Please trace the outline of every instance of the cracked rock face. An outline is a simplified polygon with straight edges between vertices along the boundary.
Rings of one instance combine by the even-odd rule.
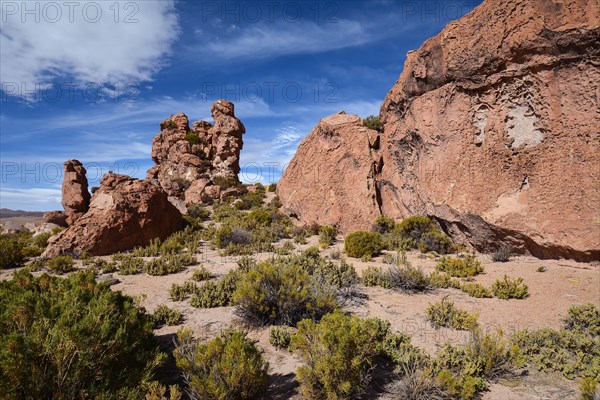
[[[344,230],[367,229],[372,220],[364,216],[381,212],[398,220],[414,214],[425,214],[435,217],[450,235],[483,251],[491,250],[503,242],[512,245],[517,251],[545,258],[565,257],[585,261],[600,259],[600,225],[596,221],[600,215],[600,145],[598,139],[600,72],[597,66],[600,58],[600,29],[597,25],[600,11],[591,2],[580,0],[487,0],[472,12],[448,25],[440,34],[426,41],[420,49],[409,53],[401,76],[386,97],[381,109],[384,131],[380,139],[381,166],[372,178],[366,178],[366,168],[360,164],[348,173],[353,176],[328,182],[296,179],[298,167],[323,170],[336,169],[344,154],[370,154],[357,124],[337,146],[335,157],[317,158],[325,146],[316,137],[315,129],[302,144],[277,188],[283,204],[303,222],[310,222],[308,216],[324,223],[335,223]],[[333,218],[329,203],[297,201],[301,190],[309,198],[343,191],[347,194],[337,198],[344,212]],[[373,179],[376,184],[375,205],[357,194]],[[346,185],[343,189],[335,187],[338,183]]]
[[[88,183],[86,175],[86,170],[81,162],[77,160],[70,160],[64,163],[64,175],[62,187],[62,203],[66,217],[66,222],[69,226],[74,223],[83,215],[88,211],[91,196],[88,190]]]
[[[197,203],[213,201],[215,193],[220,192],[217,187],[219,182],[228,181],[239,184],[238,175],[240,169],[239,162],[240,152],[243,146],[242,136],[245,132],[245,127],[235,116],[233,103],[223,100],[218,100],[212,105],[211,110],[214,121],[214,126],[205,121],[195,121],[190,129],[188,117],[182,113],[174,115],[160,124],[161,131],[152,141],[152,158],[157,164],[147,172],[147,179],[156,179],[169,196],[180,199],[187,203]]]

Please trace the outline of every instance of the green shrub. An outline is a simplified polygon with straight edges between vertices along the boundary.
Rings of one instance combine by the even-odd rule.
[[[365,286],[381,286],[383,281],[383,270],[379,267],[368,266],[365,270],[362,275],[362,281]]]
[[[185,140],[186,140],[192,145],[198,144],[200,143],[200,139],[199,135],[195,132],[189,131],[185,136]]]
[[[507,262],[510,260],[510,256],[512,252],[512,248],[507,245],[503,245],[499,247],[493,252],[492,260],[496,262]]]
[[[217,281],[207,281],[202,285],[198,286],[190,300],[190,305],[199,308],[207,308],[222,307],[232,305],[233,297],[239,282],[244,274],[240,269],[236,269],[229,272]]]
[[[461,290],[466,293],[470,296],[476,298],[491,298],[492,294],[489,290],[480,284],[476,283],[463,283],[460,287]]]
[[[134,399],[139,392],[139,387],[152,378],[153,371],[165,358],[154,342],[151,317],[136,306],[132,298],[111,290],[107,284],[96,284],[94,275],[90,271],[75,273],[64,279],[45,274],[36,279],[25,270],[14,274],[13,280],[0,281],[0,398],[7,399],[29,398],[34,399]]]
[[[370,115],[363,119],[363,125],[370,129],[376,130],[377,131],[381,133],[384,131],[384,126],[379,117],[380,116]]]
[[[159,305],[155,310],[152,315],[152,319],[155,323],[155,327],[159,327],[165,325],[171,326],[178,325],[182,323],[184,318],[182,313],[165,305]]]
[[[478,326],[477,321],[478,316],[475,314],[471,314],[466,311],[456,307],[453,302],[447,301],[445,297],[440,303],[430,304],[425,311],[427,317],[435,327],[446,327],[458,330],[472,330]]]
[[[183,285],[172,284],[170,291],[170,298],[174,301],[182,301],[198,291],[198,287],[194,282],[190,281],[186,281]]]
[[[411,238],[417,243],[419,243],[423,235],[435,229],[435,225],[428,217],[424,216],[420,216],[416,215],[405,219],[398,224],[398,229],[401,235],[405,237]]]
[[[159,276],[180,272],[185,266],[193,265],[196,261],[195,257],[189,253],[184,253],[180,254],[169,254],[161,256],[160,258],[154,259],[146,263],[144,267],[146,272],[150,275]]]
[[[428,290],[430,287],[428,277],[423,273],[421,269],[410,266],[399,266],[401,267],[392,266],[385,271],[381,284],[382,287],[400,290],[408,292],[416,292]]]
[[[331,246],[335,241],[336,236],[338,233],[338,229],[333,226],[322,226],[319,231],[319,243],[323,248]]]
[[[47,267],[54,272],[60,273],[61,274],[71,272],[76,270],[75,263],[71,256],[59,256],[54,258],[47,261],[46,264]]]
[[[294,326],[297,322],[305,318],[317,319],[338,307],[335,288],[322,281],[315,279],[300,265],[294,264],[263,262],[248,272],[240,281],[234,295],[234,301],[236,308],[236,313],[247,321],[254,324],[278,324]]]
[[[348,256],[356,258],[361,258],[365,256],[372,257],[378,255],[381,250],[382,250],[383,246],[381,235],[373,232],[358,231],[348,234],[345,239],[344,250]]]
[[[475,255],[468,255],[463,258],[447,257],[442,257],[436,267],[437,271],[445,272],[453,277],[471,277],[480,274],[484,269],[481,263],[476,259]]]
[[[131,275],[141,273],[144,268],[145,263],[143,259],[141,258],[130,255],[123,255],[119,257],[120,263],[118,268],[121,275]]]
[[[523,279],[519,277],[512,279],[505,275],[503,280],[496,280],[493,284],[491,288],[493,295],[501,299],[522,299],[528,296],[528,286],[523,283]]]
[[[600,311],[596,305],[590,303],[585,305],[571,307],[568,312],[568,316],[565,321],[565,329],[578,332],[584,332],[594,336],[600,336]]]
[[[211,279],[212,275],[211,274],[204,266],[201,266],[195,270],[194,271],[192,276],[192,280],[199,282],[201,281],[205,281]]]
[[[275,183],[271,183],[267,188],[268,192],[276,192],[277,186],[277,184]]]
[[[237,178],[229,177],[216,177],[212,179],[215,185],[220,187],[222,191],[227,189],[230,188],[239,186],[240,184],[239,180]]]
[[[386,234],[391,232],[395,229],[396,224],[393,218],[383,215],[379,215],[373,223],[371,227],[371,231],[382,234]]]
[[[432,288],[450,288],[461,289],[461,282],[457,279],[451,277],[445,273],[441,273],[437,271],[433,271],[429,276],[429,283]]]
[[[229,328],[216,338],[206,343],[200,343],[192,338],[189,330],[180,330],[178,334],[178,342],[174,353],[177,366],[182,372],[184,379],[188,386],[191,398],[200,399],[222,400],[237,399],[253,399],[262,388],[266,385],[268,377],[268,364],[263,358],[259,350],[244,332]]]
[[[192,217],[197,218],[201,220],[205,220],[209,218],[210,217],[210,213],[207,208],[200,204],[188,204],[187,207],[187,214]]]
[[[22,265],[26,258],[22,250],[27,246],[23,241],[18,239],[17,235],[0,235],[0,269],[4,269],[18,267]]]
[[[598,400],[600,397],[600,393],[599,380],[587,377],[584,377],[580,382],[581,400]]]
[[[487,389],[487,380],[498,377],[512,369],[518,355],[518,348],[509,345],[500,332],[496,334],[488,334],[479,329],[474,329],[471,333],[469,342],[463,347],[454,347],[447,343],[438,353],[433,362],[432,372],[435,377],[437,386],[443,389],[451,399],[474,399],[477,393]]]
[[[182,393],[180,389],[177,385],[169,385],[169,395],[167,398],[167,388],[155,381],[148,384],[148,389],[145,396],[144,400],[182,400]]]
[[[440,254],[447,254],[452,252],[454,246],[450,238],[441,231],[436,229],[427,232],[423,234],[419,242],[419,249],[422,253],[433,252]]]
[[[273,327],[270,332],[269,339],[270,344],[277,348],[284,349],[288,350],[290,346],[291,342],[291,333],[286,328],[282,327]]]
[[[425,367],[429,361],[428,355],[422,350],[412,345],[410,336],[402,333],[395,333],[387,332],[382,343],[382,350],[384,355],[396,366],[397,370],[402,371],[408,368]]]
[[[333,263],[325,263],[314,271],[314,275],[323,277],[325,281],[339,289],[348,288],[358,283],[358,276],[355,269],[352,264],[347,263],[345,260],[341,259],[339,264]]]
[[[381,340],[378,320],[372,319],[362,319],[345,315],[337,311],[323,317],[319,323],[309,320],[304,320],[299,323],[297,333],[292,336],[292,350],[302,358],[305,364],[298,368],[297,377],[302,395],[306,398],[346,399],[359,396],[364,392],[370,380],[369,372],[374,363],[373,359],[380,351]]]
[[[178,187],[181,191],[185,191],[186,190],[190,187],[191,183],[191,181],[184,177],[180,177],[177,177],[172,180]]]

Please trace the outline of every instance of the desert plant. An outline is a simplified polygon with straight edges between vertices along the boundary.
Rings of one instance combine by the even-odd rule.
[[[593,336],[600,336],[600,311],[596,305],[590,303],[585,305],[571,307],[568,311],[568,316],[564,322],[565,329],[578,332],[584,332]]]
[[[292,336],[292,350],[298,354],[306,363],[297,369],[297,379],[300,384],[300,392],[307,398],[348,399],[362,394],[370,381],[370,371],[374,363],[374,358],[380,351],[381,338],[378,322],[374,319],[362,319],[345,315],[337,311],[323,317],[319,323],[309,320],[301,321],[298,325],[298,332]]]
[[[510,246],[506,245],[502,245],[493,251],[492,260],[496,262],[507,262],[510,260],[510,256],[512,252],[512,248]]]
[[[199,144],[200,143],[200,139],[199,135],[195,132],[190,131],[188,132],[187,132],[184,139],[188,141],[191,145]]]
[[[475,255],[468,254],[463,258],[445,256],[440,258],[439,262],[436,266],[437,271],[445,272],[453,277],[471,277],[480,274],[484,269],[481,263],[476,259]]]
[[[244,274],[243,270],[237,269],[230,271],[217,281],[206,281],[203,285],[197,286],[190,300],[190,306],[201,308],[210,308],[228,306],[232,304],[234,292],[235,292],[239,282]]]
[[[587,377],[581,379],[579,386],[581,394],[581,400],[600,400],[600,385],[599,387],[600,378],[596,379]]]
[[[403,333],[392,333],[389,329],[383,336],[383,340],[381,346],[382,353],[395,365],[397,370],[402,370],[406,368],[426,367],[429,362],[429,356],[422,350],[414,346],[411,342],[411,337]]]
[[[205,267],[201,265],[200,267],[193,271],[192,280],[199,282],[201,281],[205,281],[211,279],[212,275],[211,274]]]
[[[333,226],[322,226],[319,230],[319,243],[323,248],[331,246],[335,242],[335,238],[338,233],[338,229]]]
[[[450,277],[448,274],[435,271],[428,276],[431,288],[453,288],[457,289],[461,288],[461,284],[460,280]]]
[[[177,177],[172,180],[178,187],[181,191],[184,191],[190,187],[191,183],[191,181],[184,177],[180,177],[182,176],[178,177]]]
[[[355,269],[352,264],[347,263],[344,259],[340,259],[339,264],[333,263],[325,263],[321,266],[315,269],[314,274],[315,275],[323,277],[325,281],[339,289],[348,288],[358,283],[358,276]]]
[[[276,183],[272,183],[268,185],[267,190],[269,192],[276,192],[277,186],[277,184]]]
[[[470,296],[476,298],[491,298],[492,294],[489,290],[480,284],[476,283],[463,283],[460,287],[461,290],[466,293]]]
[[[208,219],[210,215],[210,213],[207,208],[200,204],[188,204],[187,207],[187,214],[192,217],[195,218],[202,220]]]
[[[417,216],[412,216],[405,219],[398,224],[398,229],[401,235],[407,237],[412,238],[417,243],[419,242],[424,234],[434,229],[435,229],[435,225],[428,217],[416,215]]]
[[[423,273],[421,269],[410,266],[399,266],[401,267],[392,266],[385,271],[381,284],[382,287],[400,290],[408,292],[415,292],[424,291],[430,288],[428,277]]]
[[[196,262],[195,258],[192,254],[185,252],[187,253],[175,254],[169,254],[161,256],[160,258],[154,259],[146,263],[144,267],[145,271],[150,275],[156,276],[160,276],[179,272],[186,266],[192,265]]]
[[[311,276],[302,266],[295,264],[262,262],[245,274],[239,283],[233,297],[236,308],[236,313],[248,322],[261,325],[266,323],[288,325],[293,326],[299,321],[305,318],[317,319],[338,307],[336,296],[335,287]]]
[[[380,234],[372,232],[361,231],[357,231],[347,235],[344,244],[344,250],[348,256],[356,258],[361,258],[364,256],[372,257],[378,255],[383,247],[383,242]]]
[[[372,232],[376,232],[382,234],[386,234],[392,232],[396,225],[396,224],[393,218],[383,215],[379,215],[372,224],[371,229]]]
[[[363,119],[363,125],[370,129],[371,129],[375,130],[381,133],[384,131],[384,126],[379,117],[380,116],[370,115]]]
[[[64,279],[44,274],[37,279],[24,270],[14,274],[13,280],[0,281],[0,399],[56,399],[60,400],[93,398],[98,399],[109,399],[136,398],[139,388],[151,379],[154,370],[166,357],[159,352],[153,337],[153,324],[149,315],[136,306],[133,299],[119,292],[111,291],[107,284],[96,284],[94,275],[90,271],[75,273]]]
[[[381,286],[383,279],[383,270],[379,267],[368,266],[362,274],[361,280],[365,286]]]
[[[19,240],[18,235],[0,235],[0,269],[6,269],[20,266],[25,261],[26,257],[23,253],[23,249],[27,246],[23,240]]]
[[[118,267],[120,275],[131,275],[141,273],[144,268],[145,263],[142,258],[136,257],[132,255],[123,255],[117,258],[121,261]]]
[[[547,270],[546,267],[543,266],[539,266],[536,270],[536,272],[538,272],[542,273],[546,271]]]
[[[167,397],[167,388],[163,385],[155,381],[148,384],[148,388],[144,400],[182,400],[182,393],[180,388],[176,385],[170,385],[168,390],[169,394]]]
[[[291,334],[289,330],[284,327],[273,327],[270,332],[269,339],[270,344],[277,348],[284,349],[289,349],[291,342]]]
[[[170,294],[170,298],[174,301],[183,301],[191,295],[197,292],[198,289],[195,283],[191,281],[187,281],[182,285],[172,284],[169,294]]]
[[[528,290],[528,286],[523,283],[523,279],[519,277],[512,279],[505,275],[503,280],[496,280],[493,284],[491,288],[493,295],[501,299],[523,299],[529,295]]]
[[[433,252],[440,254],[447,254],[452,252],[454,246],[450,238],[441,231],[436,229],[434,229],[424,233],[421,237],[419,241],[418,248],[422,253]]]
[[[466,311],[456,307],[453,302],[449,301],[444,297],[440,303],[430,304],[425,311],[427,317],[435,327],[446,327],[461,330],[471,330],[478,326],[477,321],[478,316],[475,314],[471,314]]]
[[[155,327],[159,327],[165,325],[171,326],[174,325],[180,325],[183,321],[183,315],[180,311],[170,308],[165,305],[159,305],[155,310],[152,315],[152,319],[155,323]]]
[[[59,256],[54,258],[47,261],[46,264],[47,267],[54,272],[60,273],[61,274],[71,272],[76,270],[75,263],[71,256]]]
[[[228,328],[217,337],[206,343],[200,343],[193,339],[189,330],[179,330],[174,354],[178,368],[180,369],[189,388],[190,396],[195,399],[227,400],[232,399],[253,399],[256,395],[267,383],[267,377],[268,363],[264,360],[259,350],[243,331]]]

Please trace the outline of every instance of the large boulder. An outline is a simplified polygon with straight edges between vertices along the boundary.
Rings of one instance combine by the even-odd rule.
[[[413,214],[427,214],[438,220],[446,232],[482,251],[491,250],[503,243],[511,244],[515,250],[544,258],[564,257],[584,261],[600,259],[600,225],[596,222],[600,212],[600,188],[599,184],[600,146],[598,134],[600,79],[598,64],[600,53],[599,9],[585,0],[487,0],[472,12],[447,26],[441,33],[425,42],[419,50],[409,53],[401,76],[386,97],[381,109],[384,131],[381,138],[382,163],[374,179],[381,212],[399,220]],[[308,197],[337,190],[308,176],[298,181],[293,169],[285,172],[278,186],[278,192],[284,205],[306,222],[331,212],[329,202],[310,212],[295,199],[294,192],[302,189]],[[364,229],[369,226],[364,216],[375,209],[368,201],[359,213],[355,196],[343,196],[338,207],[347,211],[331,221],[343,228]],[[319,159],[322,148],[313,130],[290,165],[316,163],[312,168],[322,171],[337,167],[330,158]],[[358,139],[339,141],[337,151],[366,154],[366,148],[356,149]],[[366,182],[362,179],[354,181],[340,180],[348,193],[359,192]],[[356,128],[355,135],[365,135]]]
[[[64,212],[60,211],[50,211],[43,214],[43,222],[45,223],[54,224],[58,226],[64,227],[68,226],[67,220],[67,216]]]
[[[182,214],[168,201],[168,197],[163,189],[150,181],[134,179],[124,175],[109,173],[102,178],[100,187],[93,195],[88,211],[66,230],[52,237],[43,256],[52,257],[66,253],[76,253],[84,251],[91,255],[104,255],[127,250],[137,246],[145,246],[154,238],[164,239],[182,227]]]
[[[156,164],[147,173],[147,179],[156,179],[165,191],[173,198],[179,198],[189,203],[211,202],[212,198],[210,194],[216,190],[213,186],[223,185],[224,181],[228,185],[239,185],[238,174],[240,170],[239,162],[240,152],[243,145],[242,135],[245,131],[244,125],[235,117],[233,103],[223,100],[219,100],[212,105],[211,110],[214,121],[214,126],[205,121],[195,121],[190,129],[188,117],[182,113],[174,115],[161,123],[161,132],[154,137],[152,145],[152,158]]]
[[[77,160],[69,160],[64,163],[64,174],[62,188],[62,204],[65,211],[66,219],[67,224],[71,225],[79,218],[87,212],[89,205],[91,196],[88,190],[88,183],[86,175],[86,170],[81,162]]]
[[[299,146],[295,156],[286,169],[284,176],[278,183],[278,193],[289,214],[304,224],[336,225],[344,232],[365,228],[380,214],[376,188],[375,174],[379,172],[380,157],[378,132],[363,126],[361,119],[355,115],[339,113],[322,119]]]

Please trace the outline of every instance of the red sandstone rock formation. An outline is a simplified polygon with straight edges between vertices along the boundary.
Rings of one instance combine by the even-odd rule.
[[[164,239],[182,227],[182,215],[169,201],[163,189],[149,181],[134,179],[124,175],[109,173],[102,178],[100,187],[93,195],[88,212],[67,229],[51,238],[43,256],[52,257],[66,253],[86,251],[89,255],[104,255],[131,249],[135,246],[145,246],[154,238]]]
[[[470,243],[479,250],[490,250],[503,242],[511,244],[516,250],[540,257],[563,257],[584,260],[600,259],[600,225],[595,221],[600,215],[600,147],[598,139],[600,112],[598,105],[600,46],[599,10],[596,3],[582,0],[487,0],[472,12],[447,26],[440,34],[426,41],[420,49],[409,53],[401,76],[386,97],[381,109],[385,129],[380,139],[382,161],[375,176],[369,176],[365,165],[357,162],[342,180],[316,180],[309,172],[339,170],[340,154],[352,154],[354,158],[367,159],[370,150],[364,133],[355,127],[355,137],[349,132],[326,143],[318,126],[305,140],[278,185],[278,193],[285,207],[298,216],[301,222],[335,223],[345,231],[368,228],[368,216],[382,213],[400,219],[415,214],[433,215],[455,239]],[[328,201],[318,201],[319,196],[326,198],[335,192],[336,208]],[[374,194],[363,189],[373,180],[377,182]],[[379,202],[365,201],[365,193],[378,198]],[[336,150],[325,152],[329,145]]]
[[[88,183],[86,175],[86,171],[81,162],[77,160],[70,160],[64,163],[64,175],[62,187],[62,204],[65,211],[66,219],[67,224],[71,225],[79,218],[88,211],[91,196],[88,190]]]

